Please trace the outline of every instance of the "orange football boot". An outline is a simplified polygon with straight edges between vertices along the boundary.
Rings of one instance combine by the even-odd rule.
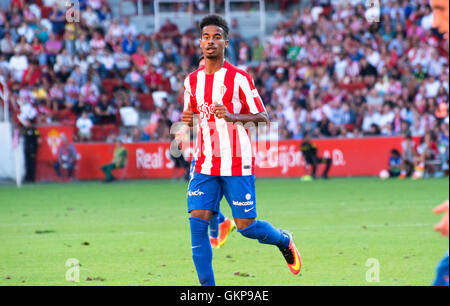
[[[223,246],[226,242],[231,232],[233,232],[236,228],[235,222],[229,219],[227,217],[224,222],[219,225],[219,234],[218,245],[219,247]]]
[[[290,270],[294,275],[298,275],[300,273],[302,265],[302,262],[300,253],[295,245],[292,234],[286,231],[282,232],[290,237],[290,242],[289,246],[285,249],[281,251],[286,260],[287,263]]]
[[[211,247],[214,249],[219,247],[219,240],[218,238],[214,238],[210,237]]]

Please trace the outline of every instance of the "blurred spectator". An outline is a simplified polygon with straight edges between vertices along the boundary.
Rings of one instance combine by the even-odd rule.
[[[49,61],[52,65],[56,63],[56,57],[59,53],[63,47],[62,42],[62,41],[58,39],[57,35],[55,33],[51,33],[49,39],[45,44],[45,52],[47,57]]]
[[[81,142],[82,141],[89,141],[92,137],[92,133],[93,123],[91,119],[88,116],[87,112],[83,111],[80,118],[76,121],[76,126],[78,129],[78,136]]]
[[[402,160],[402,156],[398,150],[396,149],[392,149],[390,154],[389,161],[389,173],[391,178],[395,178],[400,176],[401,174],[403,161]]]
[[[137,52],[138,45],[136,40],[134,38],[130,31],[124,40],[123,39],[122,46],[123,52],[124,52],[129,55],[131,55]]]
[[[68,179],[71,180],[73,179],[74,172],[77,160],[77,153],[74,145],[68,141],[67,135],[61,134],[61,144],[58,150],[57,161],[53,164],[56,174],[57,172],[58,177],[63,178],[63,174],[62,170],[66,170]]]
[[[115,180],[117,179],[112,175],[112,171],[116,169],[121,169],[126,167],[127,159],[127,151],[125,147],[123,146],[123,142],[119,139],[117,139],[115,143],[115,148],[114,150],[112,162],[101,167],[101,170],[104,172],[105,176],[105,181],[103,182],[109,183]]]
[[[129,17],[125,17],[124,20],[123,24],[121,26],[123,33],[124,36],[128,36],[130,33],[132,37],[136,36],[137,32],[136,28],[132,23],[131,25]]]
[[[176,25],[169,20],[171,19],[166,19],[165,23],[164,23],[160,29],[159,34],[163,40],[168,39],[174,40],[179,38],[180,37],[180,33],[177,25]]]
[[[12,39],[11,38],[11,34],[10,32],[6,32],[3,38],[0,42],[0,51],[8,57],[12,56],[14,52],[15,48],[14,47],[14,43]]]
[[[138,128],[134,128],[132,132],[132,142],[134,143],[141,142],[145,142],[150,140],[151,139]]]
[[[131,87],[138,89],[139,89],[143,92],[146,92],[147,90],[145,86],[145,83],[144,78],[139,72],[134,65],[131,69],[131,70],[125,77],[125,81],[126,83],[131,85]]]
[[[26,69],[28,69],[28,61],[27,57],[23,54],[20,53],[16,53],[10,58],[9,63],[9,69],[15,81],[20,82],[22,81],[23,75]]]
[[[39,131],[33,122],[33,121],[26,119],[24,125],[24,132],[23,130],[24,138],[24,151],[25,157],[26,169],[25,182],[34,182],[36,177],[35,178],[36,172],[36,163],[38,148],[42,141]]]
[[[106,36],[107,41],[117,41],[123,38],[123,30],[121,26],[119,24],[117,19],[113,19],[108,29]]]
[[[24,86],[28,86],[31,85],[33,86],[38,84],[41,80],[41,71],[39,65],[37,61],[31,61],[29,64],[28,68],[24,71],[22,78],[21,84]]]
[[[305,133],[304,136],[303,141],[300,147],[302,153],[305,161],[308,166],[312,167],[311,176],[314,180],[316,178],[317,166],[321,164],[325,164],[325,168],[322,175],[322,178],[326,179],[328,178],[328,174],[332,164],[332,159],[318,156],[318,150],[317,146],[313,143],[311,141],[309,134]]]
[[[97,86],[93,83],[92,82],[92,78],[93,77],[89,76],[86,83],[81,87],[80,92],[83,101],[93,106],[97,103],[98,98],[99,94],[99,90]]]
[[[84,22],[84,24],[90,28],[94,28],[99,25],[100,21],[97,13],[94,11],[92,6],[90,5],[89,4],[86,8],[86,9],[81,15],[82,19]]]
[[[112,124],[116,123],[116,115],[117,111],[110,101],[107,94],[105,93],[101,93],[99,102],[95,107],[95,109],[96,123],[101,124]]]
[[[440,165],[440,161],[438,160],[439,152],[435,137],[436,136],[428,132],[423,138],[422,136],[421,142],[417,149],[418,154],[415,160],[416,173],[415,177],[418,178],[433,176],[436,171],[438,166]]]
[[[417,154],[416,147],[416,145],[410,134],[408,134],[405,139],[402,143],[402,167],[401,172],[399,177],[403,179],[407,177],[411,177],[414,171],[414,166]]]

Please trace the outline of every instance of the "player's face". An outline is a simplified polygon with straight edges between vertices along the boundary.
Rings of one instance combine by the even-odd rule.
[[[439,29],[440,32],[447,35],[447,39],[448,38],[449,32],[449,4],[448,0],[431,0],[434,13],[434,21],[433,26]]]
[[[210,59],[215,59],[222,58],[227,47],[229,42],[225,37],[223,29],[217,26],[211,25],[203,28],[202,32],[202,36],[200,42],[200,46],[204,54],[205,58]]]

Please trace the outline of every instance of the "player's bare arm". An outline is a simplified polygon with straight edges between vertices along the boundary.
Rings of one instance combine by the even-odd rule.
[[[231,114],[224,105],[220,104],[215,104],[214,107],[214,112],[215,116],[219,119],[224,119],[228,122],[235,123],[239,122],[244,124],[249,123],[263,123],[270,124],[268,116],[266,112],[262,112],[257,114]]]
[[[435,226],[435,230],[439,232],[444,236],[448,237],[449,235],[449,202],[448,200],[439,206],[434,209],[434,213],[437,214],[445,214],[440,222],[440,223]]]

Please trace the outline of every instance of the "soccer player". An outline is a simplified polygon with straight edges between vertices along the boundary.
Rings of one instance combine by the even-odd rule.
[[[438,28],[439,31],[444,34],[447,40],[449,39],[449,0],[432,0],[431,3],[433,10],[434,18],[433,23],[433,27]],[[435,286],[449,286],[449,253],[447,250],[447,253],[439,264],[437,270],[437,274],[436,279],[434,283]],[[443,235],[447,237],[449,236],[449,201],[447,201],[439,206],[435,208],[434,213],[439,214],[444,214],[444,215],[441,221],[435,228],[435,230],[440,232]]]
[[[218,248],[223,246],[226,242],[230,233],[234,231],[236,227],[235,222],[229,219],[221,212],[219,206],[219,211],[217,214],[213,214],[210,221],[210,240],[212,248]],[[199,59],[199,69],[204,68],[206,64],[204,55],[201,55]],[[191,172],[191,176],[193,175],[195,167],[195,158],[192,162]],[[223,196],[218,199],[218,207],[223,197]]]
[[[438,265],[437,270],[437,274],[435,280],[433,284],[435,286],[449,286],[449,253],[448,250],[446,254],[443,258]],[[435,230],[441,233],[444,237],[449,237],[449,202],[448,200],[439,206],[434,209],[434,214],[444,214],[444,215],[440,223],[435,226]]]
[[[201,33],[200,46],[205,57],[205,66],[190,74],[185,81],[185,109],[183,113],[183,122],[192,127],[194,113],[199,115],[194,174],[189,185],[188,196],[188,211],[190,215],[190,222],[193,259],[201,286],[215,286],[215,281],[212,263],[212,249],[208,234],[208,229],[212,215],[219,211],[218,200],[223,194],[231,207],[234,220],[239,232],[245,237],[258,240],[262,244],[274,245],[281,251],[292,273],[299,274],[301,267],[301,258],[291,234],[286,231],[275,228],[269,222],[257,220],[255,182],[254,170],[255,166],[255,157],[252,150],[250,137],[243,125],[247,123],[270,123],[263,104],[249,74],[235,67],[225,60],[225,51],[229,43],[227,38],[229,27],[224,19],[216,15],[209,15],[202,20],[200,26]]]

